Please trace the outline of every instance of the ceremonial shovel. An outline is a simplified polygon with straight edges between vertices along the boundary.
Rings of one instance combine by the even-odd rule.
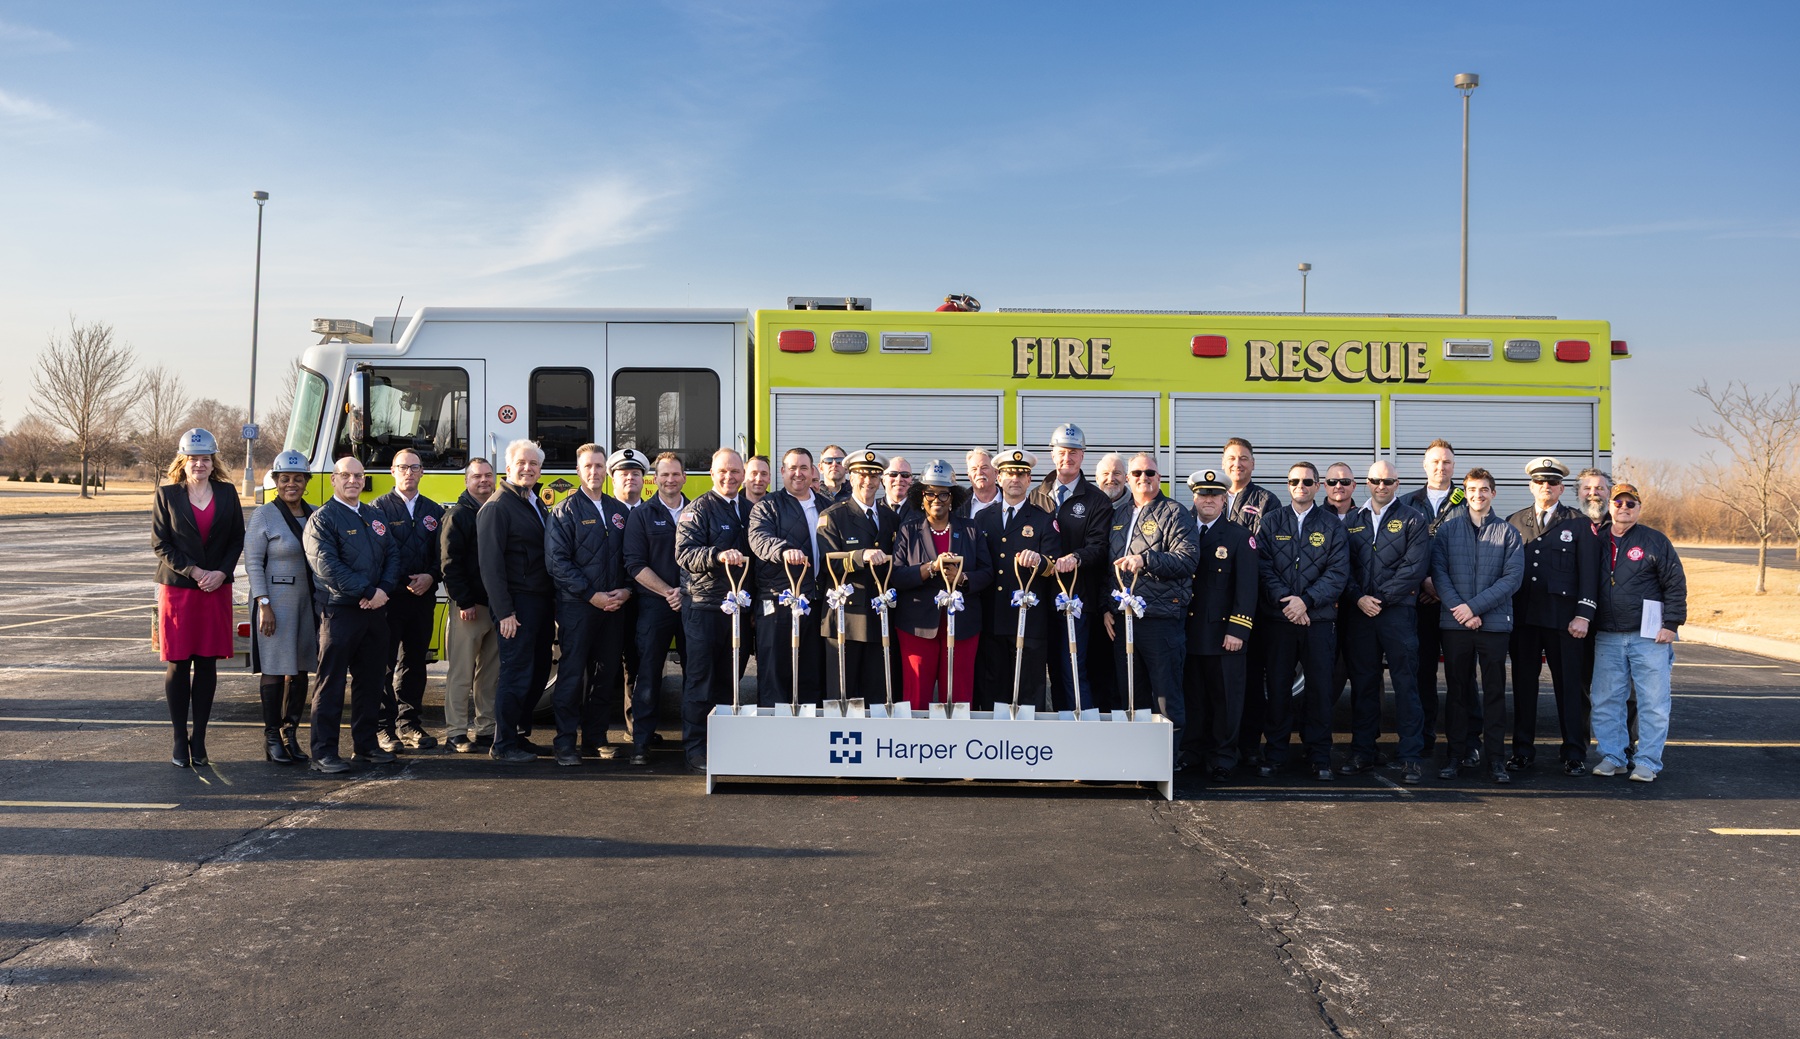
[[[889,612],[895,603],[895,592],[888,586],[892,575],[893,561],[891,555],[882,569],[870,568],[876,583],[876,593],[871,604],[879,616],[883,664],[882,669],[886,704],[869,708],[873,717],[910,718],[910,707],[904,704],[896,705],[894,697],[893,680],[891,668],[890,621]]]
[[[954,700],[955,649],[956,645],[955,614],[962,610],[962,596],[955,589],[961,575],[963,561],[961,556],[946,554],[940,558],[940,573],[947,589],[936,597],[937,604],[945,609],[946,643],[946,666],[943,682],[945,697],[943,702],[930,704],[929,715],[935,718],[968,718],[970,713],[969,704],[957,704]]]
[[[800,679],[799,666],[802,618],[809,613],[809,602],[800,591],[800,585],[810,564],[802,562],[796,574],[792,564],[783,561],[784,571],[790,589],[778,598],[778,603],[789,607],[791,614],[791,668],[790,679],[791,701],[785,716],[802,716],[798,687]],[[806,716],[813,716],[813,705],[808,704]],[[780,705],[776,705],[776,716],[783,716]],[[759,674],[759,683],[765,679]]]
[[[1072,710],[1058,713],[1059,720],[1098,720],[1098,710],[1094,708],[1080,709],[1079,700],[1079,679],[1080,675],[1076,621],[1080,617],[1082,606],[1080,598],[1074,594],[1079,572],[1079,566],[1069,572],[1066,581],[1061,571],[1054,571],[1059,588],[1056,607],[1065,614],[1068,642],[1071,684]]]
[[[855,585],[848,582],[849,566],[847,562],[842,572],[832,565],[828,555],[825,560],[825,567],[834,587],[827,593],[827,602],[833,613],[837,630],[837,649],[838,699],[824,701],[827,706],[835,705],[839,709],[841,717],[866,717],[866,705],[863,697],[850,698],[847,685],[845,611],[848,600],[854,595]]]
[[[749,572],[749,564],[747,560],[738,569],[734,577],[734,568],[729,564],[723,564],[731,588],[720,608],[731,617],[732,641],[732,669],[730,679],[732,687],[733,714],[755,716],[757,709],[755,704],[744,705],[741,700],[741,611],[750,605],[749,596],[740,589]]]
[[[1029,572],[1022,575],[1015,555],[1013,567],[1017,588],[1012,597],[1012,604],[1017,608],[1018,616],[1015,643],[1015,656],[1010,711],[1005,711],[1005,705],[996,703],[993,715],[995,719],[1001,718],[1003,713],[1010,719],[1021,720],[1031,720],[1035,715],[1035,706],[1027,705],[1022,708],[1020,703],[1023,650],[1029,610],[1037,604],[1038,599],[1029,589],[1037,574],[1035,566]]]
[[[1128,709],[1126,713],[1127,720],[1135,721],[1135,665],[1134,618],[1143,615],[1144,601],[1135,595],[1135,586],[1142,571],[1133,572],[1131,581],[1127,585],[1123,578],[1123,572],[1115,563],[1114,568],[1115,580],[1119,587],[1112,594],[1124,616],[1124,626],[1127,666]],[[1114,710],[1115,721],[1118,712]]]

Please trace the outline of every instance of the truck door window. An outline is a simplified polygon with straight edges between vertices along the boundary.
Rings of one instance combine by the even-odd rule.
[[[325,378],[310,369],[300,368],[298,374],[298,379],[283,450],[295,450],[311,459],[318,440],[320,421],[325,408],[325,400],[328,387]]]
[[[465,369],[452,367],[431,368],[374,366],[370,367],[369,434],[361,445],[350,443],[347,432],[339,431],[333,458],[355,455],[370,472],[390,468],[395,453],[406,448],[418,453],[425,471],[461,471],[469,462],[469,378]]]
[[[719,376],[710,369],[624,369],[615,373],[613,388],[613,449],[636,448],[652,458],[664,450],[678,453],[687,471],[708,471],[712,452],[720,446]]]
[[[540,368],[531,373],[529,402],[529,436],[543,448],[545,456],[543,466],[545,471],[574,470],[579,447],[594,440],[593,395],[593,378],[589,370],[573,368]]]

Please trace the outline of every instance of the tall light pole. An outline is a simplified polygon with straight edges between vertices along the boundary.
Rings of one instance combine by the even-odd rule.
[[[1312,264],[1305,262],[1300,262],[1297,268],[1302,277],[1302,300],[1301,313],[1307,313],[1307,282],[1308,274],[1312,268]]]
[[[1462,94],[1463,102],[1461,243],[1460,314],[1468,314],[1468,240],[1469,142],[1470,96],[1479,85],[1479,75],[1472,73],[1461,73],[1454,77],[1453,85]]]
[[[260,259],[262,239],[264,206],[269,197],[269,192],[258,190],[253,192],[253,198],[258,208],[254,285],[253,292],[253,310],[249,396],[249,404],[245,428],[246,460],[244,479],[244,496],[253,497],[254,461],[254,450],[258,432],[255,423],[255,394],[257,367],[260,297]]]

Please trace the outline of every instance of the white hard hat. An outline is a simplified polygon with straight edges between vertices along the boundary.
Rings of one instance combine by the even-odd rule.
[[[217,455],[217,445],[214,436],[205,429],[196,427],[182,434],[178,442],[178,453],[185,456]]]

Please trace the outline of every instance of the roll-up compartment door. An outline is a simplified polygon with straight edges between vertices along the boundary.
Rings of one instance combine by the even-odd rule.
[[[1283,484],[1288,467],[1299,460],[1310,461],[1322,471],[1333,462],[1346,461],[1361,476],[1378,453],[1378,396],[1256,395],[1171,394],[1176,482],[1182,482],[1194,470],[1219,469],[1223,445],[1228,438],[1243,437],[1254,446],[1257,483],[1274,490]]]
[[[1018,445],[1039,455],[1036,477],[1043,477],[1053,469],[1047,445],[1054,429],[1070,421],[1082,429],[1085,438],[1087,470],[1091,474],[1100,456],[1115,451],[1126,457],[1144,450],[1159,458],[1158,443],[1159,394],[1152,393],[1090,393],[1043,391],[1020,391],[1017,395],[1019,441]]]
[[[1576,472],[1599,463],[1597,444],[1597,400],[1592,398],[1541,399],[1497,399],[1408,396],[1392,398],[1392,455],[1404,489],[1422,485],[1423,457],[1429,441],[1439,437],[1454,445],[1458,479],[1472,468],[1487,468],[1497,480],[1496,511],[1507,514],[1531,503],[1525,465],[1537,456],[1551,455],[1570,468],[1570,485]],[[1566,490],[1562,502],[1574,506],[1574,495]]]
[[[974,446],[993,447],[1000,443],[1003,395],[997,391],[929,391],[834,389],[775,389],[771,396],[771,457],[777,459],[791,447],[804,447],[816,454],[829,442],[851,449],[871,448],[884,454],[905,453],[915,472],[933,458],[945,457],[962,472],[964,454]]]

